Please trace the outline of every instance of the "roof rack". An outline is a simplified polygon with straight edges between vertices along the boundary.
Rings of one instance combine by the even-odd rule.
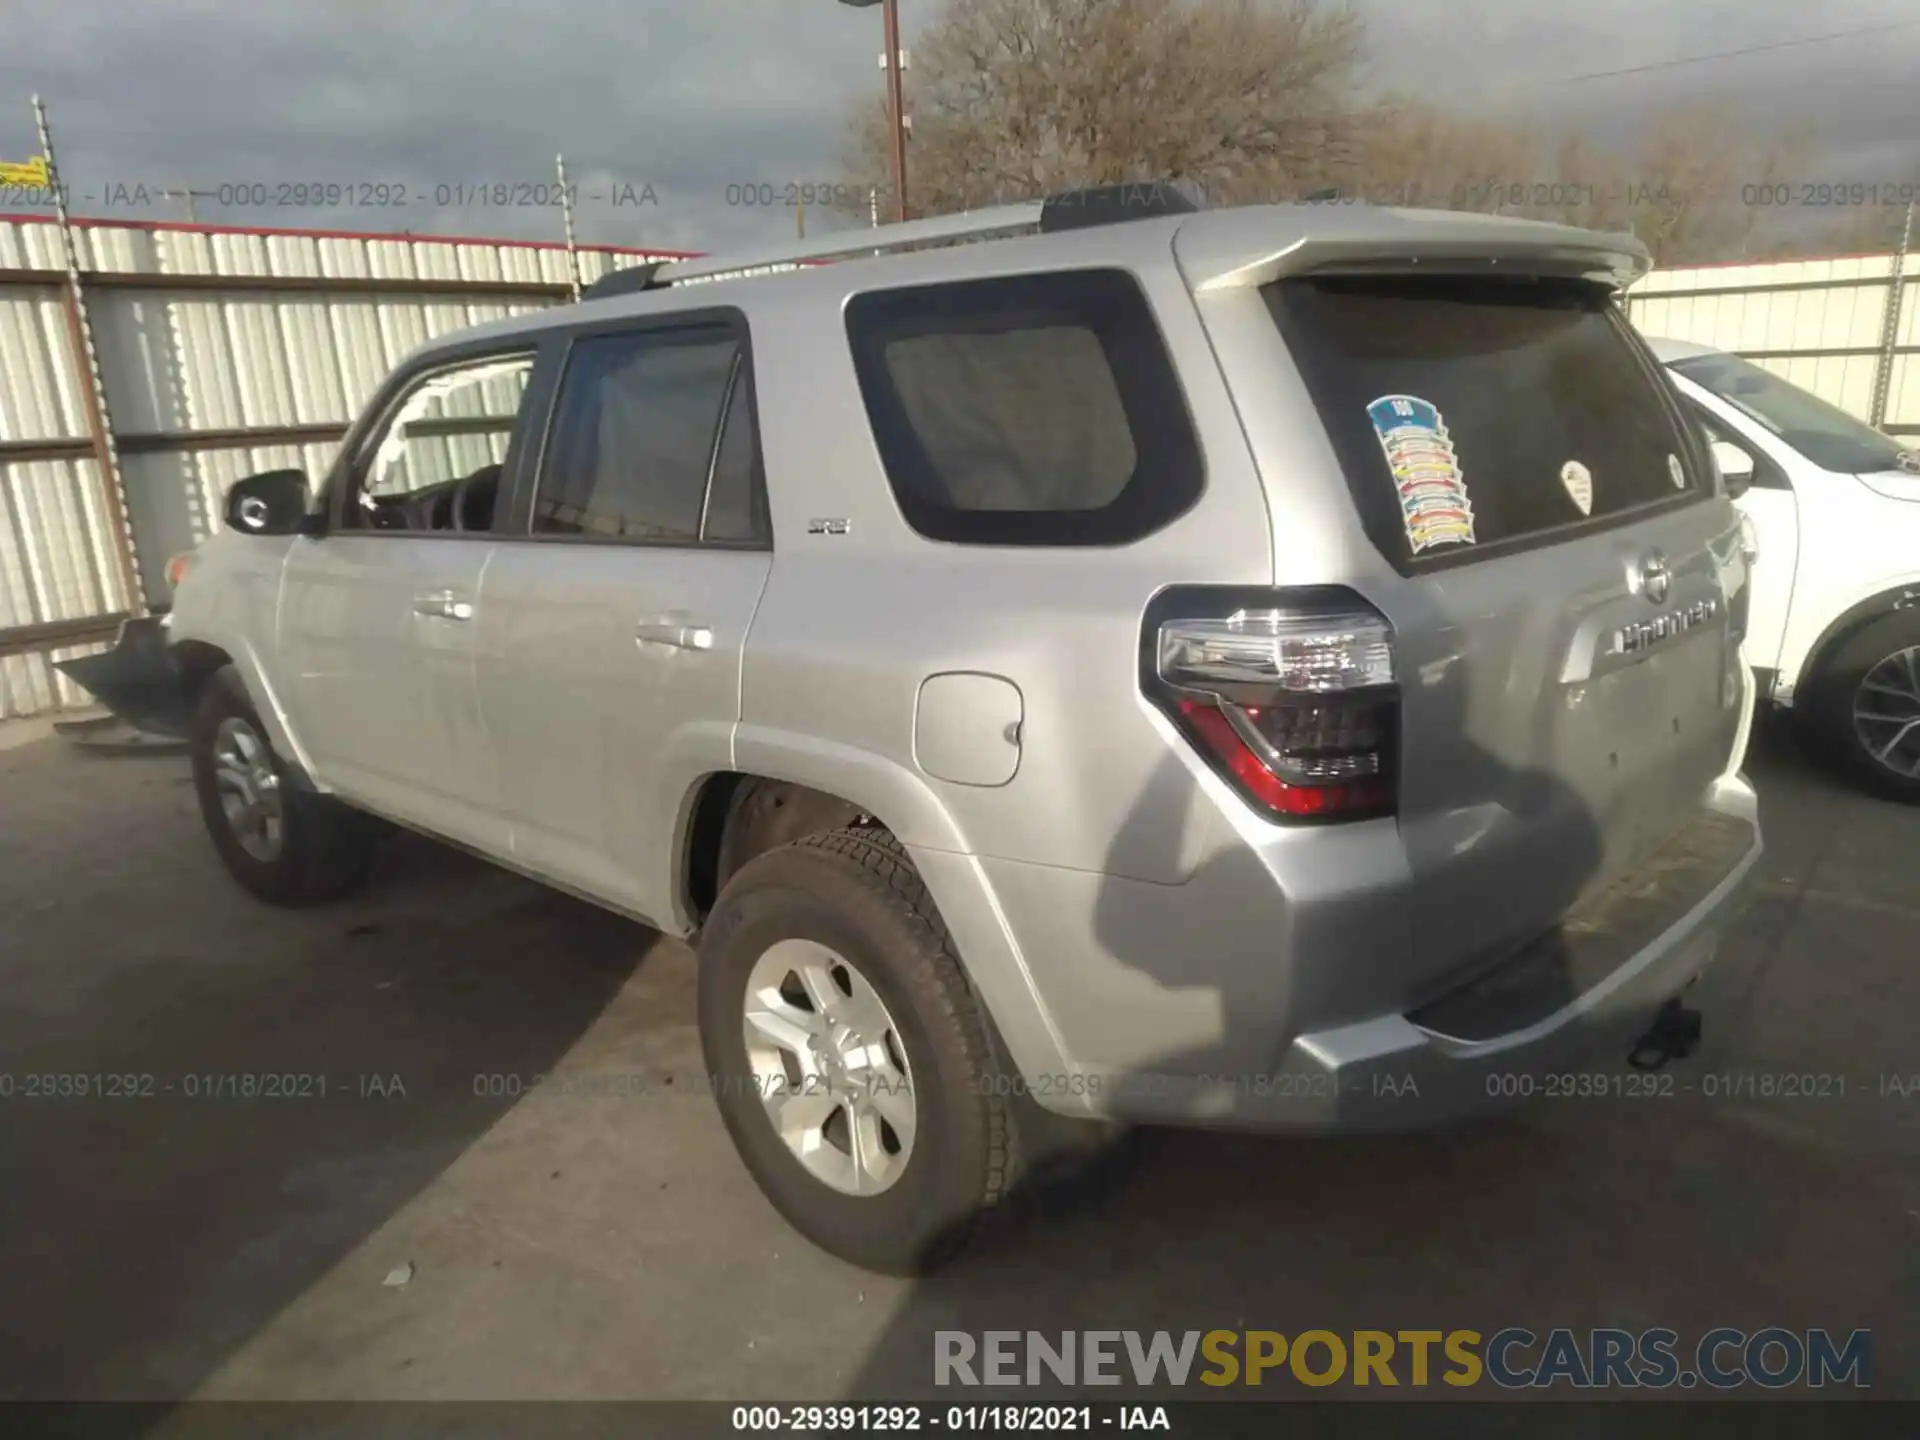
[[[877,254],[935,242],[972,239],[1038,229],[1045,203],[1034,201],[988,208],[870,228],[839,231],[804,241],[786,242],[749,251],[667,263],[659,267],[653,283],[665,285],[776,266],[869,253]]]
[[[735,254],[642,264],[613,271],[587,287],[581,299],[594,300],[694,281],[719,279],[854,255],[877,255],[921,245],[1004,236],[1021,232],[1052,233],[1085,227],[1196,211],[1199,207],[1185,194],[1165,182],[1139,182],[1064,192],[1042,200],[1015,203],[877,227],[836,232],[806,241],[780,244]]]

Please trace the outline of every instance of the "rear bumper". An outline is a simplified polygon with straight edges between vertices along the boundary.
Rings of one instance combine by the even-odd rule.
[[[1064,1047],[1062,1074],[1024,1077],[1046,1108],[1141,1122],[1291,1131],[1405,1130],[1513,1106],[1516,1097],[1538,1092],[1537,1079],[1573,1068],[1617,1070],[1659,1010],[1696,980],[1750,896],[1762,850],[1755,795],[1743,778],[1731,774],[1717,783],[1704,810],[1680,837],[1622,881],[1580,903],[1555,930],[1500,966],[1416,1007],[1258,1040],[1268,1016],[1244,1004],[1218,1016],[1221,1033],[1238,1033],[1250,1043],[1240,1052],[1176,1050],[1164,1064],[1111,1065]],[[1105,1019],[1110,1028],[1140,1034],[1189,1019],[1181,990],[1137,990]],[[1271,1013],[1282,1013],[1306,986],[1296,974]],[[1051,1011],[1064,1021],[1075,997],[1055,989]],[[1337,956],[1342,965],[1366,964],[1364,943]]]

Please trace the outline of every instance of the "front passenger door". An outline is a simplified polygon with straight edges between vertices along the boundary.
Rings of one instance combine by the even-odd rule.
[[[481,704],[495,743],[516,864],[617,907],[664,924],[673,918],[671,837],[680,800],[705,772],[730,767],[745,640],[771,561],[746,324],[736,311],[584,328],[553,342],[563,352],[545,449],[516,503],[515,534],[503,539],[485,577],[479,635]]]
[[[513,461],[532,357],[524,351],[439,364],[402,383],[335,469],[326,534],[295,539],[282,574],[277,645],[286,663],[289,719],[320,780],[360,804],[491,853],[506,854],[508,838],[475,682],[475,635],[482,578],[494,550],[495,501],[504,491],[500,478]]]

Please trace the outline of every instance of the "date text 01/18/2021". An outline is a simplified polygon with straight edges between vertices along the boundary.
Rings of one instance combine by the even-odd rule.
[[[1193,1090],[1232,1091],[1264,1099],[1324,1100],[1344,1096],[1364,1095],[1379,1099],[1420,1098],[1418,1079],[1411,1073],[1380,1072],[1361,1077],[1340,1077],[1324,1073],[1240,1073],[1201,1073],[1189,1077],[1144,1073],[1110,1077],[1094,1073],[1043,1074],[1030,1077],[1000,1072],[979,1080],[975,1092],[997,1096],[1103,1096],[1142,1098],[1163,1093]]]
[[[428,184],[391,180],[330,181],[230,180],[191,190],[191,195],[222,210],[385,210],[415,207],[459,209],[553,208],[600,204],[615,208],[658,207],[659,196],[650,183],[616,180],[585,190],[573,182],[564,186],[550,181],[465,181]],[[0,186],[0,209],[52,208],[56,203],[138,211],[166,205],[179,192],[168,187],[118,181],[96,186]]]
[[[942,1431],[957,1433],[1008,1432],[1037,1433],[1071,1433],[1103,1430],[1172,1432],[1173,1427],[1165,1405],[1067,1405],[971,1404],[929,1408],[911,1404],[817,1405],[736,1405],[731,1411],[731,1429],[744,1433],[800,1434],[862,1432],[887,1433]]]
[[[34,1102],[68,1100],[102,1100],[113,1101],[176,1098],[204,1100],[320,1101],[343,1098],[388,1100],[409,1098],[406,1083],[398,1073],[362,1073],[335,1075],[318,1072],[195,1072],[165,1077],[149,1072],[0,1072],[0,1101]]]
[[[1742,1070],[1719,1070],[1681,1077],[1672,1072],[1606,1071],[1534,1074],[1525,1072],[1490,1072],[1484,1082],[1488,1096],[1513,1099],[1660,1099],[1687,1096],[1713,1100],[1799,1100],[1830,1101],[1907,1099],[1920,1096],[1920,1075],[1885,1073],[1869,1077],[1836,1072],[1785,1072]]]

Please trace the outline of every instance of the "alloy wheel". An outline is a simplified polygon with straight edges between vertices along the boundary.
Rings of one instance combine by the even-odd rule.
[[[220,722],[213,743],[214,778],[220,804],[231,834],[244,851],[254,859],[269,864],[280,857],[284,841],[284,809],[278,777],[267,742],[246,719],[231,715]]]
[[[1902,779],[1920,779],[1920,647],[1909,647],[1883,658],[1862,679],[1854,696],[1853,715],[1856,734],[1867,755]]]
[[[918,1121],[911,1072],[896,1023],[872,983],[841,954],[810,940],[788,939],[774,944],[755,962],[745,990],[743,1028],[751,1080],[777,1134],[810,1175],[842,1194],[871,1197],[892,1187],[903,1174],[913,1148]]]

